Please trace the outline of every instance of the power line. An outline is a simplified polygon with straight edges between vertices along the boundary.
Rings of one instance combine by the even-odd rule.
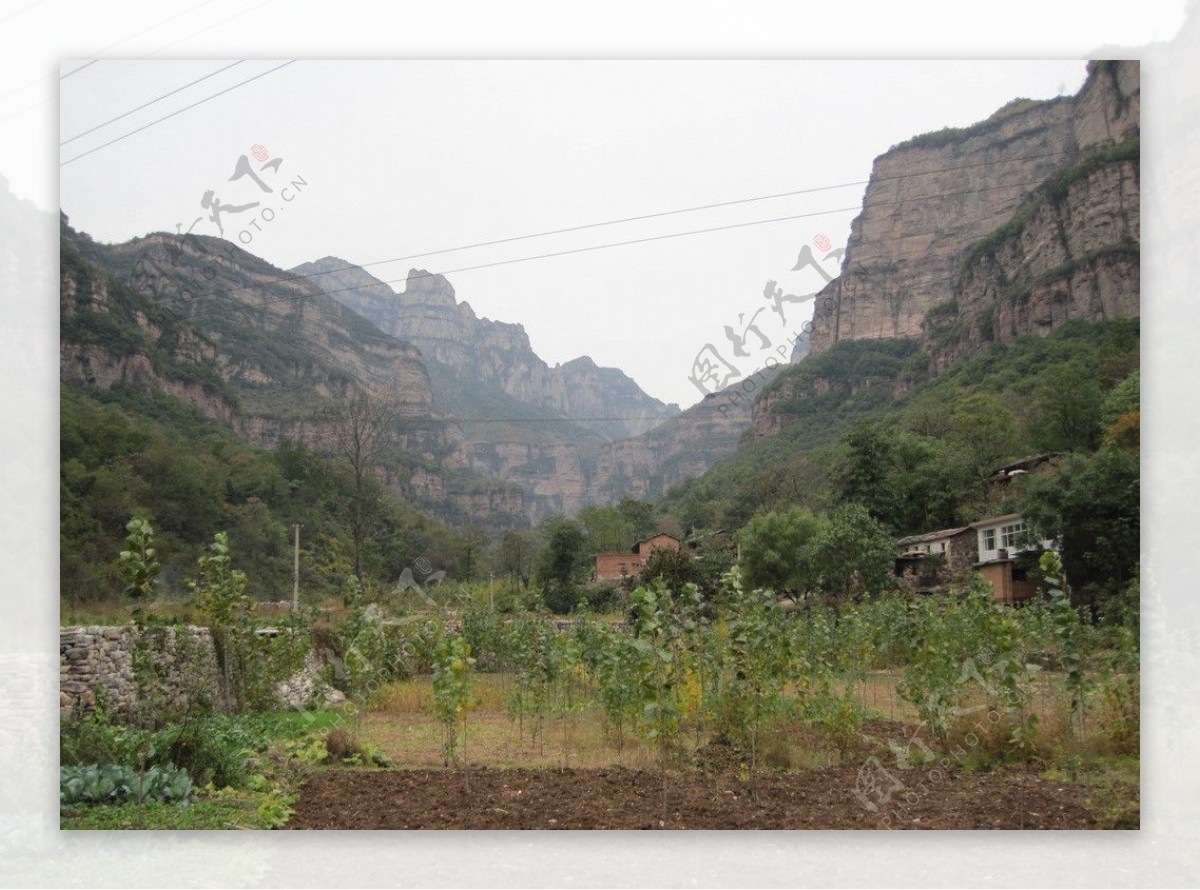
[[[204,0],[199,3],[142,30],[126,37],[98,51],[95,55],[99,56],[137,37],[154,30],[170,22],[187,15],[194,11],[215,1],[216,0]],[[52,101],[52,97],[36,102],[20,110],[0,119],[0,124],[21,116]],[[8,96],[21,91],[41,81],[51,79],[53,75],[47,77],[35,78],[5,93],[0,94],[0,99]],[[153,52],[159,52],[186,40],[215,26],[210,26],[192,33],[186,37],[160,48]],[[239,16],[259,7],[253,7],[238,14]],[[141,58],[149,58],[152,53]],[[224,19],[219,24],[230,19]]]
[[[60,147],[98,130],[180,92],[240,64],[246,60],[238,60],[217,70],[205,75],[153,99],[119,115],[67,139],[60,142]]]
[[[560,228],[534,233],[468,244],[359,264],[352,264],[322,271],[282,276],[272,279],[270,283],[286,283],[356,269],[364,269],[396,262],[402,262],[461,251],[609,226],[749,203],[883,182],[994,165],[1000,163],[1046,159],[1061,156],[1070,152],[1061,151],[1046,154],[1003,159],[998,161],[985,161],[877,178],[870,180],[860,180],[713,203]]]
[[[145,130],[249,83],[271,74],[293,63],[297,60],[290,60],[273,68],[242,81],[175,111],[125,134],[86,151],[60,163],[62,167]]]
[[[95,64],[100,60],[97,59],[93,59],[86,62],[79,67],[59,76],[60,81],[64,80]]]
[[[46,1],[44,0],[34,0],[34,2],[30,3],[25,6],[20,8],[1,19],[0,20],[0,24],[9,20]]]
[[[859,206],[854,206],[767,219],[627,240],[487,263],[436,272],[427,272],[402,278],[383,280],[379,283],[389,284],[500,266],[558,257],[618,247],[755,226],[859,210]],[[310,293],[301,293],[270,299],[264,299],[257,302],[255,308],[270,304],[309,298],[315,295]],[[328,296],[350,290],[356,290],[357,285],[325,291],[318,288],[316,295]],[[197,296],[217,296],[220,292],[214,291]]]
[[[156,29],[197,9],[216,1],[214,0],[202,0],[204,1],[124,38],[96,52],[95,56],[99,56],[137,37]],[[38,77],[23,83],[0,95],[3,98],[23,90],[41,81],[51,79],[53,75]],[[0,120],[0,124],[50,101],[50,99],[46,99]]]
[[[862,208],[853,206],[771,218],[766,219],[626,240],[487,263],[381,281],[384,285],[457,273],[583,253],[630,245],[660,241],[696,235],[855,211]],[[887,202],[874,202],[875,207],[891,206],[928,200],[971,195],[998,190],[1029,187],[1040,184],[1044,179],[1024,182],[931,195],[916,199],[905,199]],[[312,297],[307,292],[257,301],[255,308],[275,303],[287,302]],[[326,296],[358,289],[358,285],[318,291]],[[218,290],[194,296],[219,296]],[[247,287],[230,289],[246,291]],[[202,312],[186,317],[194,317]]]

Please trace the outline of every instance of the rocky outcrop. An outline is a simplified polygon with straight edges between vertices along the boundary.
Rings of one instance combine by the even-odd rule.
[[[775,376],[775,370],[767,369],[705,399],[646,434],[603,445],[599,450],[588,483],[586,499],[592,503],[617,503],[623,496],[652,501],[660,497],[671,487],[689,478],[701,475],[720,459],[734,453],[742,437],[751,426],[751,413],[756,392]]]
[[[468,302],[459,302],[453,287],[444,276],[417,269],[410,270],[404,290],[398,293],[360,268],[336,257],[327,257],[291,270],[377,325],[382,330],[417,345],[424,356],[450,367],[466,381],[494,387],[517,401],[542,411],[576,420],[580,426],[611,440],[641,434],[679,412],[677,404],[666,405],[643,392],[634,381],[618,369],[598,367],[587,355],[551,368],[534,352],[523,326],[478,317]]]
[[[860,215],[853,222],[840,276],[818,294],[818,306],[829,297],[831,311],[815,315],[811,350],[817,354],[844,340],[921,337],[928,311],[951,302],[971,248],[1008,222],[1049,178],[1079,163],[1096,149],[1137,138],[1140,102],[1138,62],[1090,62],[1088,80],[1076,96],[1041,102],[1015,100],[975,127],[926,134],[903,143],[876,159]],[[1122,187],[1109,195],[1136,203],[1136,193]]]
[[[859,216],[853,222],[841,274],[819,293],[811,337],[812,357],[771,386],[755,407],[754,426],[758,435],[774,435],[795,417],[809,416],[813,401],[833,390],[847,397],[866,387],[888,386],[893,397],[902,395],[918,375],[940,373],[955,362],[1017,336],[1048,333],[1068,321],[1137,316],[1140,312],[1140,264],[1139,71],[1137,62],[1090,62],[1087,81],[1076,96],[1041,102],[1015,100],[978,125],[917,136],[877,158]]]
[[[988,239],[976,245],[968,255],[947,311],[928,313],[922,338],[935,374],[962,357],[978,353],[989,344],[1028,334],[1045,334],[1074,318],[1090,320],[1137,316],[1140,312],[1140,220],[1138,147],[1134,141],[1089,155],[1081,164],[1057,177],[1037,198],[1022,208],[1014,219]]]
[[[300,442],[318,451],[333,452],[337,426],[330,410],[361,393],[390,399],[398,419],[391,437],[401,456],[399,464],[381,469],[381,481],[438,517],[502,528],[525,524],[524,509],[513,511],[510,487],[469,476],[474,497],[461,499],[445,484],[445,474],[464,470],[470,460],[460,449],[465,438],[435,410],[430,377],[417,347],[385,333],[314,286],[218,239],[157,234],[118,245],[100,245],[63,224],[60,278],[60,377],[64,382],[107,390],[119,385],[162,391],[199,408],[206,416],[231,428],[242,439],[258,447],[275,448],[286,442]],[[490,506],[471,512],[481,493]]]

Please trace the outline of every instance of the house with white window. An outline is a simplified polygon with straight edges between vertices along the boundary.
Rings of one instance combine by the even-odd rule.
[[[1021,559],[1021,555],[1030,555],[1057,548],[1052,540],[1036,540],[1030,535],[1023,517],[1019,514],[1009,514],[979,521],[969,526],[976,532],[978,560],[973,567],[992,588],[997,601],[1007,603],[1021,602],[1030,599],[1036,590],[1027,576],[1027,559]]]
[[[921,592],[933,592],[953,583],[965,581],[973,571],[992,587],[996,601],[1010,604],[1025,601],[1033,596],[1035,589],[1028,577],[1028,569],[1034,557],[1044,550],[1055,549],[1053,541],[1031,539],[1022,516],[1017,513],[980,520],[968,526],[901,538],[897,543],[895,574],[907,585]]]

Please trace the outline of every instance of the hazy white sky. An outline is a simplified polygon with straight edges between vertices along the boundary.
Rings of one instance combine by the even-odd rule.
[[[1014,97],[1046,98],[1075,91],[1083,81],[1083,61],[1012,62],[692,61],[298,61],[61,167],[61,204],[75,226],[106,242],[177,227],[217,235],[201,199],[209,189],[228,207],[259,201],[258,208],[222,214],[225,236],[282,268],[331,254],[361,265],[572,226],[865,180],[875,155],[923,130],[974,123]],[[688,405],[701,395],[687,379],[696,353],[711,342],[731,361],[724,326],[740,331],[763,308],[755,323],[777,345],[786,332],[762,296],[769,278],[790,294],[805,295],[824,283],[814,270],[791,271],[800,247],[823,236],[835,247],[843,246],[864,187],[856,185],[373,265],[369,271],[401,288],[410,266],[447,272],[458,293],[483,316],[526,325],[535,351],[552,364],[584,354],[627,371],[650,395]],[[64,62],[63,71],[80,70],[61,82],[61,136],[64,161],[280,64],[246,61],[79,139],[72,137],[227,65],[231,60]],[[811,217],[466,271],[467,267],[616,242],[803,214]],[[237,159],[259,144],[278,168],[251,165],[271,194],[245,176],[230,183]],[[280,184],[299,180],[289,203],[281,200]],[[738,371],[753,371],[753,354]]]

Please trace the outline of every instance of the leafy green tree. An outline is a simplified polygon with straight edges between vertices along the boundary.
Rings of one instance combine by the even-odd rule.
[[[901,429],[884,430],[871,422],[857,425],[843,440],[831,474],[834,487],[841,501],[863,504],[872,517],[896,533],[909,533],[947,527],[955,522],[957,502],[965,495],[968,484],[961,457],[948,443],[916,435]]]
[[[519,584],[523,585],[527,584],[537,564],[538,544],[532,532],[517,530],[512,530],[504,533],[500,543],[497,558],[500,571]]]
[[[592,506],[579,511],[577,520],[587,540],[588,549],[596,552],[628,549],[636,539],[634,528],[616,507],[608,506]]]
[[[243,571],[233,568],[226,532],[217,532],[206,554],[197,559],[198,577],[187,582],[195,596],[195,603],[210,628],[222,697],[235,713],[245,713],[256,705],[264,704],[256,681],[261,678],[257,670],[260,653],[255,649],[254,603],[246,591],[247,577]]]
[[[1134,371],[1119,383],[1105,396],[1101,405],[1100,420],[1105,427],[1109,427],[1116,422],[1119,418],[1127,413],[1140,410],[1140,371]]]
[[[1017,423],[1013,414],[1000,396],[990,392],[975,392],[962,399],[954,411],[951,421],[950,441],[961,448],[964,470],[978,486],[985,485],[996,465],[1010,458],[1018,443]]]
[[[655,518],[653,506],[646,502],[631,498],[625,496],[615,508],[628,525],[634,539],[641,539],[654,533],[657,529],[657,522]]]
[[[442,727],[444,766],[459,765],[464,757],[467,732],[467,717],[471,702],[471,688],[472,668],[475,663],[470,646],[462,634],[451,634],[442,638],[436,646],[432,681],[434,697],[434,710]]]
[[[586,540],[579,523],[569,519],[558,517],[548,523],[547,544],[541,556],[538,573],[538,578],[548,605],[556,612],[568,612],[576,605],[578,594],[577,585],[586,567]]]
[[[126,539],[127,548],[119,553],[117,562],[118,568],[126,582],[124,592],[134,603],[134,621],[139,621],[142,603],[147,603],[154,597],[156,580],[162,569],[154,545],[154,530],[147,519],[134,516],[127,525],[128,535]]]
[[[818,535],[815,544],[815,562],[820,574],[823,588],[833,596],[844,599],[859,591],[869,594],[879,593],[891,584],[894,555],[894,541],[887,529],[872,517],[865,508],[856,504],[848,504],[836,509]]]
[[[1031,529],[1039,536],[1059,541],[1065,574],[1071,585],[1098,609],[1100,601],[1123,590],[1137,572],[1140,548],[1140,471],[1138,454],[1110,444],[1091,456],[1070,455],[1055,473],[1031,478],[1021,509]]]
[[[1042,374],[1034,393],[1034,437],[1039,447],[1048,451],[1068,451],[1085,450],[1094,446],[1099,434],[1102,395],[1093,375],[1082,361],[1059,365]]]
[[[674,608],[672,592],[659,581],[652,587],[638,587],[630,596],[631,613],[629,625],[633,635],[630,644],[634,653],[640,698],[639,728],[646,738],[657,745],[659,752],[664,820],[667,809],[667,788],[666,773],[668,761],[677,746],[683,713],[682,690],[684,675],[680,648],[685,636],[680,611]]]
[[[772,511],[755,517],[737,534],[745,582],[750,588],[763,588],[792,595],[805,594],[817,587],[819,582],[818,541],[824,529],[824,522],[803,507],[780,512]]]
[[[638,585],[650,585],[657,579],[661,579],[669,588],[677,590],[689,583],[700,585],[706,580],[691,553],[685,546],[678,550],[664,548],[653,551],[646,560],[638,575]]]
[[[770,591],[745,589],[734,575],[730,578],[731,596],[728,640],[731,675],[726,690],[734,725],[749,747],[751,788],[755,794],[761,732],[770,718],[776,715],[781,708],[784,685],[788,677],[790,654],[786,624],[776,597]]]
[[[845,455],[834,467],[834,482],[844,499],[862,504],[875,518],[892,523],[898,511],[891,471],[894,459],[893,449],[888,435],[873,422],[865,421],[855,426],[844,438]]]

